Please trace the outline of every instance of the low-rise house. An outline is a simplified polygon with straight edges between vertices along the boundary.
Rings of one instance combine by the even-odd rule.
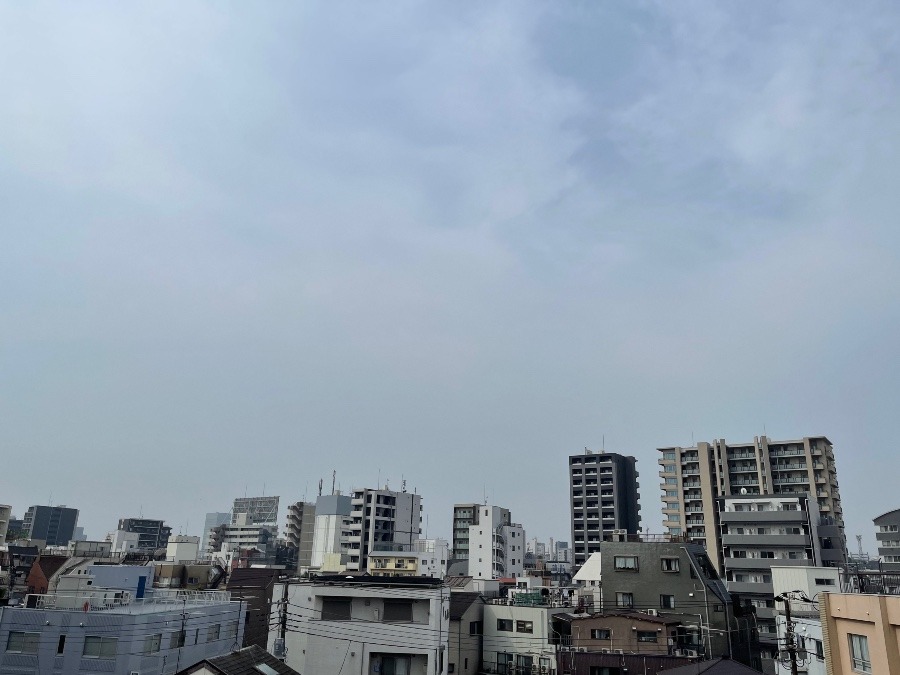
[[[560,644],[560,635],[552,629],[551,620],[554,615],[568,612],[571,608],[563,606],[550,606],[539,593],[531,595],[520,593],[514,599],[515,605],[505,600],[493,600],[484,606],[484,622],[482,667],[489,672],[497,673],[516,672],[532,672],[553,673],[556,668],[558,648]]]
[[[49,587],[50,580],[56,572],[65,565],[68,560],[68,556],[54,555],[42,555],[38,556],[32,565],[26,580],[27,593],[38,594],[46,593]]]
[[[609,612],[593,614],[560,614],[553,618],[553,630],[560,634],[563,646],[575,651],[587,651],[607,653],[675,656],[682,655],[683,648],[681,642],[684,637],[681,618],[660,616],[639,612]]]
[[[450,594],[440,580],[420,577],[398,578],[339,575],[318,577],[312,581],[283,581],[276,584],[274,595],[279,601],[273,605],[270,623],[274,626],[269,641],[270,652],[285,654],[285,664],[302,673],[361,673],[365,675],[446,675],[448,671],[447,650],[449,635]]]
[[[223,655],[206,659],[180,671],[175,675],[300,675],[260,647],[254,645]]]

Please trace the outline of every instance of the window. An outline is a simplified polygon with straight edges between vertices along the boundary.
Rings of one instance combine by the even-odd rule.
[[[474,621],[469,623],[469,635],[481,635],[483,632],[483,621]]]
[[[36,654],[41,633],[37,632],[10,631],[6,648],[8,652],[28,654]]]
[[[220,624],[215,624],[208,627],[207,634],[207,642],[211,642],[219,640],[220,636],[221,628]]]
[[[224,638],[227,639],[236,639],[238,632],[238,621],[233,621],[226,624],[226,628]]]
[[[159,652],[161,648],[161,644],[162,634],[154,634],[145,636],[143,652],[145,654],[151,654]]]
[[[815,585],[824,586],[835,586],[835,580],[831,578],[814,578]]]
[[[611,629],[591,629],[590,633],[591,639],[600,640],[611,640]]]
[[[680,568],[679,564],[680,562],[678,558],[661,558],[661,567],[662,571],[667,572],[678,572]]]
[[[673,477],[668,477],[666,478],[665,479],[665,484],[672,485],[677,485],[677,478]]]
[[[178,631],[170,634],[169,643],[169,649],[175,649],[179,648],[184,647],[186,639],[186,631]]]
[[[63,634],[59,636],[57,647],[57,655],[63,655],[64,651],[66,639],[66,635]]]
[[[660,608],[667,609],[673,609],[675,606],[675,595],[660,595]]]
[[[409,675],[410,671],[410,657],[406,656],[382,656],[380,675]]]
[[[516,632],[523,633],[533,633],[533,621],[516,621]]]
[[[513,621],[510,619],[497,619],[497,631],[513,632]]]
[[[351,619],[351,601],[349,598],[323,597],[322,614],[321,619],[324,621],[339,621]]]
[[[814,649],[814,652],[817,658],[824,661],[824,648],[823,641],[814,639],[811,641],[815,644],[813,645]]]
[[[864,673],[872,673],[871,661],[869,654],[867,637],[862,635],[848,634],[850,648],[851,664],[853,670]]]
[[[637,641],[640,643],[657,643],[657,631],[637,631]]]
[[[614,556],[614,569],[618,571],[626,570],[631,571],[638,571],[638,556]]]
[[[633,607],[634,601],[632,593],[624,592],[616,592],[616,605],[619,607]]]
[[[406,622],[408,623],[413,621],[413,600],[385,600],[384,605],[383,622]]]
[[[116,655],[118,638],[112,637],[90,636],[86,636],[82,655],[86,658],[109,659],[114,659]]]

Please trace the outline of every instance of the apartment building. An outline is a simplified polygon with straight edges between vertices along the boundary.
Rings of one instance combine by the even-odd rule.
[[[6,543],[6,537],[10,521],[12,518],[12,513],[11,506],[0,504],[0,546]]]
[[[798,440],[776,441],[761,435],[749,443],[730,443],[720,439],[710,443],[702,442],[690,447],[668,447],[658,448],[664,520],[668,533],[685,537],[705,546],[721,571],[722,560],[717,498],[740,495],[812,495],[816,500],[819,512],[830,519],[840,530],[839,552],[832,560],[836,565],[845,558],[846,545],[843,530],[844,524],[833,447],[826,437],[805,437]]]
[[[823,633],[823,649],[829,673],[844,674],[900,675],[900,596],[868,594],[825,593],[819,596],[819,604]]]
[[[135,548],[140,550],[149,551],[166,548],[171,532],[171,527],[166,526],[163,520],[159,520],[139,518],[123,518],[118,521],[117,531],[138,535]]]
[[[453,524],[454,560],[457,570],[476,579],[493,579],[520,576],[524,571],[526,550],[525,533],[521,524],[513,523],[509,509],[486,504],[456,504],[454,508]]]
[[[584,454],[570,455],[569,460],[571,523],[573,561],[576,567],[582,565],[592,553],[599,551],[600,543],[611,536],[616,531],[624,531],[630,535],[640,532],[640,515],[638,475],[635,458],[614,453],[594,453],[586,448]]]
[[[286,534],[287,546],[297,549],[297,568],[304,568],[309,567],[311,563],[316,516],[316,504],[304,502],[297,502],[288,506]]]
[[[421,534],[422,511],[421,496],[413,493],[393,491],[386,489],[357,489],[352,492],[346,569],[356,571],[367,570],[369,553],[375,549],[376,544],[386,544],[411,545]]]
[[[776,606],[772,570],[772,566],[807,568],[834,564],[834,557],[843,553],[833,542],[840,542],[841,530],[827,518],[819,515],[817,501],[808,495],[743,495],[718,498],[724,575],[728,591],[755,607],[763,665],[776,658],[779,650],[776,623]]]
[[[518,605],[518,595],[511,605],[503,600],[491,600],[483,606],[483,671],[494,673],[541,673],[552,675],[556,668],[556,657],[559,644],[559,635],[552,630],[551,621],[554,615],[564,613],[572,609],[545,603],[536,604],[531,601]]]
[[[314,569],[326,569],[332,571],[338,571],[346,564],[349,547],[350,528],[352,507],[350,496],[334,494],[318,496],[315,506],[315,518],[313,543],[310,566]]]
[[[268,497],[246,497],[234,499],[231,515],[231,522],[235,525],[239,514],[247,514],[252,522],[265,526],[277,534],[278,524],[279,496],[270,496]]]
[[[447,573],[448,545],[447,540],[439,539],[417,540],[410,546],[391,544],[376,544],[375,550],[370,553],[367,570],[371,576],[419,576],[443,579]]]
[[[79,513],[78,509],[68,508],[64,505],[56,506],[41,506],[35,505],[28,508],[23,520],[23,528],[29,540],[45,542],[47,546],[65,546],[73,539]]]
[[[878,555],[884,571],[895,573],[900,571],[900,508],[878,516],[874,520],[876,538],[878,546]]]
[[[284,654],[286,665],[301,673],[357,673],[390,675],[448,675],[447,649],[449,634],[450,594],[439,579],[375,577],[319,576],[312,582],[280,582],[275,584],[274,597],[287,599],[286,606],[274,604],[268,623],[276,627],[282,619],[282,607],[288,610],[284,641],[275,629],[270,632],[269,651],[275,655]]]

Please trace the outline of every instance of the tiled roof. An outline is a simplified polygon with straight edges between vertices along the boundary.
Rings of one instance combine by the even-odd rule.
[[[231,571],[228,577],[226,588],[229,589],[245,587],[254,588],[264,588],[270,585],[274,579],[277,579],[281,571],[276,569],[268,568],[238,568]]]
[[[456,587],[463,588],[469,585],[472,580],[472,576],[446,576],[444,580],[445,585],[452,587],[450,588]]]
[[[263,664],[280,675],[300,675],[295,671],[263,649],[254,645],[225,655],[207,659],[181,671],[178,675],[188,675],[206,666],[223,675],[266,675],[266,669],[257,667]]]
[[[68,556],[54,555],[41,555],[36,559],[35,564],[39,566],[46,579],[50,579],[56,571],[58,571],[66,562],[69,559]]]

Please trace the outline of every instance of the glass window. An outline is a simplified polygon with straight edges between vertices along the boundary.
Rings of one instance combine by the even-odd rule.
[[[348,598],[324,597],[322,608],[322,621],[328,621],[351,620],[351,600]]]
[[[649,642],[653,643],[657,643],[657,631],[637,631],[637,641],[645,643]]]
[[[661,558],[661,567],[662,571],[669,572],[678,572],[680,568],[680,562],[678,558]]]
[[[660,608],[669,609],[673,609],[675,606],[675,595],[660,595]]]
[[[614,556],[614,570],[631,570],[635,571],[638,570],[638,556]]]
[[[36,654],[40,637],[40,632],[32,632],[10,631],[7,644],[7,651],[11,652],[29,654]]]
[[[186,638],[186,631],[178,631],[170,634],[169,645],[169,649],[175,649],[179,648],[184,647]]]
[[[510,619],[497,619],[497,631],[506,631],[510,632],[513,631],[513,621]]]
[[[413,618],[413,600],[386,600],[384,603],[384,610],[383,619],[386,623],[390,621],[397,622],[412,622]]]
[[[622,607],[633,607],[634,603],[633,594],[626,592],[616,592],[616,602],[617,606]]]
[[[207,642],[211,642],[219,640],[221,627],[219,623],[208,627],[207,634]]]
[[[533,633],[533,621],[516,621],[516,632],[523,633]]]
[[[156,634],[145,636],[143,654],[151,654],[159,652],[161,648],[161,642],[162,634]]]
[[[611,640],[611,629],[591,629],[591,639],[600,640]]]
[[[867,637],[862,635],[848,634],[850,647],[851,665],[853,670],[864,673],[872,673],[871,660],[870,660]]]
[[[83,656],[87,658],[110,659],[114,659],[116,654],[118,638],[112,637],[90,636],[86,636],[83,651]]]

